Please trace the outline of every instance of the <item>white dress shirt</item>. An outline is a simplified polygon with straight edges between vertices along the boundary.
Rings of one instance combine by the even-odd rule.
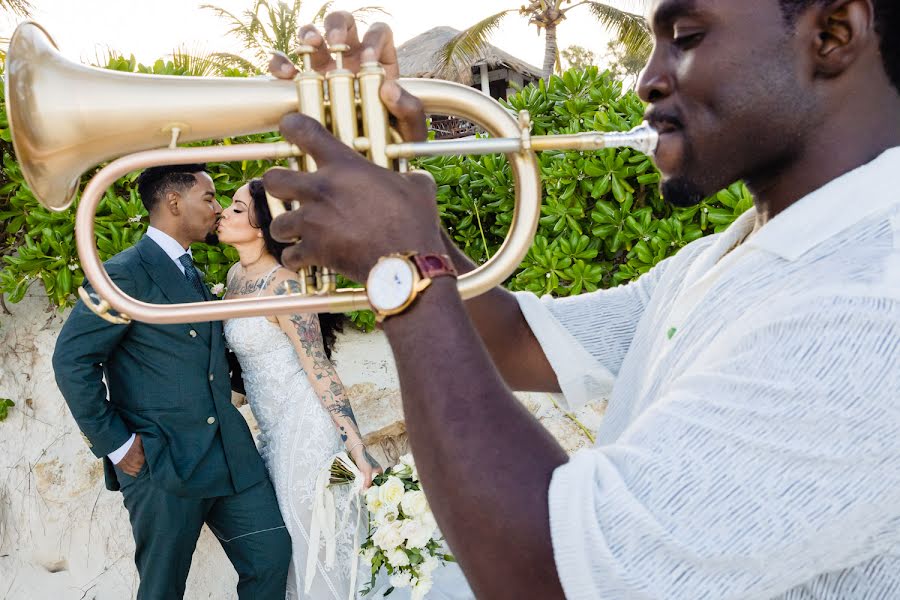
[[[186,249],[178,242],[173,238],[164,232],[152,226],[149,226],[145,235],[158,244],[164,252],[168,255],[183,274],[185,273],[184,267],[179,260],[179,257],[186,253],[192,256],[190,248]],[[123,445],[107,456],[114,464],[118,464],[124,457],[134,442],[136,434],[132,434],[128,440]]]
[[[518,293],[520,306],[556,373],[570,406],[612,393],[595,448],[580,451],[554,472],[549,491],[550,522],[556,566],[568,599],[900,599],[900,187],[900,148],[893,148],[870,163],[835,180],[789,207],[741,243],[755,225],[755,208],[744,214],[725,232],[695,241],[630,285],[559,300]]]

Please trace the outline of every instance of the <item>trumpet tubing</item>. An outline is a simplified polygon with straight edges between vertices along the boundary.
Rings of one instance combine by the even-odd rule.
[[[176,142],[214,139],[276,130],[283,115],[300,111],[325,125],[336,137],[382,167],[404,171],[409,158],[447,154],[505,153],[515,180],[515,208],[508,236],[497,253],[486,263],[459,278],[458,287],[463,299],[481,294],[501,283],[515,270],[531,246],[540,213],[541,191],[535,151],[549,149],[591,150],[625,145],[652,154],[659,136],[646,124],[628,133],[593,133],[531,137],[529,116],[525,111],[515,117],[496,101],[471,87],[439,80],[401,79],[399,84],[422,101],[427,114],[452,114],[482,126],[491,138],[448,142],[394,143],[398,134],[389,128],[387,112],[378,95],[385,74],[378,63],[363,64],[358,75],[341,67],[341,48],[333,48],[339,68],[323,76],[308,68],[310,47],[301,47],[305,67],[293,81],[267,79],[172,77],[118,73],[77,64],[62,57],[47,33],[35,23],[25,22],[15,30],[7,56],[6,96],[13,143],[25,177],[38,199],[51,210],[65,210],[73,200],[81,174],[98,163],[115,158],[86,185],[76,214],[76,241],[83,271],[99,297],[96,304],[82,292],[82,299],[103,318],[125,323],[129,319],[158,323],[175,323],[301,312],[341,312],[370,308],[364,289],[335,289],[334,274],[324,268],[301,273],[301,292],[279,296],[170,305],[149,304],[127,296],[111,281],[98,256],[94,226],[95,213],[107,189],[124,174],[157,165],[287,158],[292,168],[315,171],[315,161],[288,142],[187,148],[175,147]],[[285,209],[281,202],[270,197],[274,215]]]

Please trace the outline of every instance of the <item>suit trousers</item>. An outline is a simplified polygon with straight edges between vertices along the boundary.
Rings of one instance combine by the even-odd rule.
[[[274,490],[268,477],[238,494],[211,498],[195,498],[178,496],[165,491],[154,484],[145,466],[135,479],[116,468],[125,506],[128,511],[136,546],[135,561],[140,578],[137,600],[170,600],[183,598],[191,561],[202,527],[205,522],[219,541],[239,575],[237,590],[240,600],[284,600],[291,553],[291,542],[279,510]]]

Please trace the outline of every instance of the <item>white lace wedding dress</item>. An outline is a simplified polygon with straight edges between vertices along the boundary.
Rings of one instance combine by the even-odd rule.
[[[337,532],[335,561],[331,568],[326,567],[324,543],[317,550],[318,557],[316,573],[309,594],[304,594],[304,589],[315,483],[317,475],[328,466],[329,459],[343,448],[331,418],[311,386],[287,335],[263,316],[227,320],[224,325],[225,338],[241,364],[247,400],[260,428],[259,451],[268,469],[285,523],[292,540],[293,552],[286,599],[343,600],[350,598],[351,569],[357,568],[358,560],[354,540],[356,510],[351,505],[349,485],[335,487],[335,505],[339,523],[344,523]],[[430,600],[462,600],[474,598],[456,564],[449,564],[433,573],[435,585],[426,597]],[[388,585],[385,579],[365,600],[377,600]],[[402,600],[410,596],[407,590],[399,589],[388,595],[388,600]],[[370,574],[363,570],[357,578],[356,592],[369,580]],[[364,540],[367,517],[364,513],[359,541]]]
[[[317,475],[328,466],[329,459],[344,448],[331,418],[311,386],[287,335],[263,316],[227,320],[224,329],[228,345],[235,353],[241,365],[247,400],[260,427],[259,450],[266,465],[277,496],[282,515],[292,539],[293,554],[288,584],[288,599],[309,598],[316,600],[345,600],[349,597],[350,573],[357,563],[353,545],[355,520],[351,518],[349,486],[338,486],[335,490],[337,512],[346,523],[337,533],[336,556],[332,568],[326,568],[324,546],[320,547],[317,569],[309,595],[303,595],[315,483]]]

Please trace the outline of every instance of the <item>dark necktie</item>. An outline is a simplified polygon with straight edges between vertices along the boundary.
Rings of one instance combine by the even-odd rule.
[[[179,262],[184,266],[185,276],[188,281],[201,297],[205,299],[204,286],[200,278],[199,274],[194,266],[193,260],[189,254],[185,253],[179,257]]]

